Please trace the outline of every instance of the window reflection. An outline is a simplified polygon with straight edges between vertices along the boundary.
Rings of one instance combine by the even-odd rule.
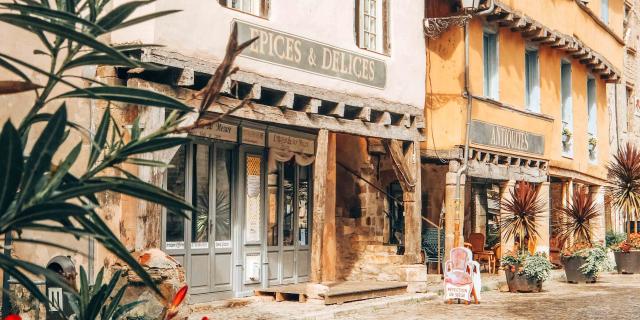
[[[196,205],[197,211],[193,212],[192,223],[192,227],[191,248],[208,248],[209,210],[209,145],[194,144],[193,171],[193,203]]]
[[[298,244],[302,246],[308,245],[309,229],[308,231],[309,220],[309,216],[308,211],[309,203],[310,165],[305,167],[300,167],[298,181]]]
[[[278,226],[278,209],[279,201],[278,203],[279,175],[279,167],[278,162],[274,161],[269,163],[268,186],[268,205],[267,228],[267,246],[278,246],[278,237],[279,233]]]
[[[283,227],[283,245],[291,246],[294,242],[294,192],[294,183],[296,166],[294,161],[291,160],[284,163],[283,168],[283,186],[284,198]]]
[[[216,152],[215,174],[216,180],[216,210],[215,241],[231,241],[231,185],[232,173],[231,169],[232,163],[232,150],[224,149],[217,149]],[[219,247],[228,247],[226,243],[221,243]]]
[[[174,157],[170,162],[170,166],[167,171],[167,190],[180,197],[185,197],[185,172],[186,146],[181,146],[176,153]],[[185,221],[180,214],[169,209],[167,210],[166,225],[166,241],[165,245],[167,249],[184,249],[184,225]]]

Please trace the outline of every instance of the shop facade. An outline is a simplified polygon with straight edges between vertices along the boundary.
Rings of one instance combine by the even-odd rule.
[[[554,224],[558,219],[557,208],[569,205],[575,190],[585,190],[597,201],[601,215],[591,225],[598,242],[604,239],[606,167],[609,159],[609,116],[606,94],[607,83],[616,83],[621,76],[623,43],[619,40],[622,33],[622,2],[602,8],[580,2],[550,0],[524,4],[519,1],[486,1],[482,15],[468,17],[467,27],[447,26],[441,29],[436,22],[440,19],[461,14],[446,1],[431,1],[427,7],[426,36],[430,38],[427,53],[433,65],[439,65],[428,78],[425,116],[428,120],[427,132],[435,132],[422,146],[423,170],[422,180],[425,200],[423,215],[433,222],[441,218],[446,235],[446,248],[465,243],[471,234],[482,234],[485,239],[484,247],[475,250],[493,250],[498,258],[513,249],[518,239],[507,239],[497,227],[502,213],[501,206],[520,181],[531,183],[537,190],[544,209],[537,222],[538,238],[528,244],[536,244],[534,250],[557,256],[565,245],[556,235]],[[611,12],[611,18],[605,25],[593,11]],[[546,12],[551,6],[555,12],[553,16],[570,16],[572,21],[551,19]],[[459,77],[447,77],[451,72]]]
[[[423,140],[424,116],[422,109],[425,60],[422,33],[423,3],[406,6],[387,1],[326,1],[314,11],[313,19],[333,21],[330,27],[307,23],[309,7],[302,3],[286,5],[254,0],[251,5],[223,1],[206,6],[198,5],[185,7],[181,17],[167,17],[165,22],[141,28],[140,32],[114,33],[112,42],[133,42],[132,35],[158,37],[168,48],[145,48],[134,53],[143,61],[168,67],[164,72],[130,72],[126,69],[98,68],[102,79],[128,86],[163,92],[195,107],[200,104],[197,94],[215,72],[233,29],[239,43],[260,37],[234,61],[239,70],[228,78],[217,101],[207,110],[205,118],[223,117],[213,125],[189,131],[193,143],[151,157],[171,164],[170,168],[141,174],[184,198],[198,209],[188,220],[133,200],[119,205],[123,222],[113,228],[131,236],[127,240],[136,251],[159,248],[184,267],[186,283],[190,286],[191,302],[253,295],[256,289],[293,284],[330,282],[343,280],[406,280],[407,270],[420,263],[420,198],[419,143]],[[141,121],[147,129],[161,124],[165,115],[157,112],[140,110]],[[174,34],[174,27],[198,21],[202,25],[192,34]],[[386,268],[379,279],[377,271],[368,267],[368,259],[375,254],[377,267]],[[122,121],[132,121],[134,117],[124,111]],[[216,29],[215,40],[207,40],[211,29]],[[199,18],[204,11],[212,17],[205,21]],[[371,22],[364,31],[363,18]],[[246,107],[233,110],[247,100]]]

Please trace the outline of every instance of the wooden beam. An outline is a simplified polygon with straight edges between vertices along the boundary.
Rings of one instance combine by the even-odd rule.
[[[283,110],[253,102],[249,106],[234,112],[232,116],[244,119],[264,122],[268,122],[314,129],[327,129],[333,132],[346,133],[360,136],[409,141],[418,139],[422,139],[422,135],[418,132],[414,126],[407,128],[403,126],[396,126],[390,125],[390,115],[387,115],[389,123],[388,125],[378,123],[366,122],[359,120],[338,119],[330,116],[317,114],[308,114],[303,112],[287,109]],[[220,97],[218,103],[214,103],[208,111],[218,113],[224,113],[235,107],[242,102],[237,99],[225,97]]]
[[[232,85],[232,81],[230,78],[226,78],[221,89],[221,91],[222,93],[231,94]]]
[[[386,126],[391,125],[391,117],[390,113],[385,111],[380,115],[376,121],[377,124]]]
[[[311,282],[319,283],[322,282],[322,253],[324,229],[324,223],[326,212],[327,171],[328,141],[329,131],[325,129],[320,129],[316,141],[316,149],[315,160],[313,168],[314,172],[313,185],[313,208],[312,217],[313,221],[312,228],[311,251],[311,270],[310,277]]]
[[[371,120],[371,109],[368,107],[362,107],[358,112],[356,116],[357,119],[367,122],[370,122]]]
[[[418,129],[422,129],[426,128],[426,126],[424,116],[418,115],[420,116],[415,116],[414,120],[412,125]]]
[[[294,97],[294,93],[292,92],[286,92],[275,105],[282,108],[293,109]]]
[[[499,20],[498,21],[499,26],[504,27],[508,27],[514,25],[515,21],[515,15],[511,13],[509,13]]]
[[[336,170],[337,152],[336,148],[337,144],[337,135],[334,133],[329,133],[327,148],[327,157],[325,194],[324,223],[322,238],[322,282],[331,282],[336,280],[337,256],[336,221],[336,187],[337,181]]]
[[[306,113],[310,113],[317,114],[318,112],[318,108],[319,108],[321,104],[321,100],[313,98],[310,98],[301,111],[305,112]]]
[[[337,103],[336,106],[332,107],[330,111],[328,113],[329,116],[335,116],[333,117],[343,118],[345,113],[345,104],[341,102],[339,103]]]
[[[194,84],[195,74],[193,69],[189,68],[185,68],[183,69],[182,69],[176,81],[176,85],[179,86],[184,87],[193,86]]]
[[[261,98],[261,94],[262,92],[260,84],[253,84],[249,93],[249,98],[251,99],[258,100]]]
[[[400,124],[408,128],[411,126],[411,122],[410,115],[408,114],[403,114],[400,121]]]

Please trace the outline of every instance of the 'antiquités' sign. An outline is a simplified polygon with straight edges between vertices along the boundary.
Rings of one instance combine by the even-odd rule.
[[[472,120],[470,133],[470,139],[472,143],[488,146],[540,155],[544,154],[544,137],[539,135],[528,132],[484,122],[476,120]]]
[[[241,55],[259,60],[345,80],[383,89],[386,83],[386,66],[384,61],[376,59],[321,43],[296,36],[236,20],[238,34],[236,39],[241,43],[256,37],[260,38],[244,50]]]

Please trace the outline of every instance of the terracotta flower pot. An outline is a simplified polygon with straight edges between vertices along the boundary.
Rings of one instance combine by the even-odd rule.
[[[619,274],[640,274],[640,251],[632,251],[628,252],[614,252],[616,267]]]
[[[567,282],[572,283],[595,283],[597,279],[595,276],[591,277],[587,277],[581,272],[579,268],[586,262],[586,258],[578,256],[574,256],[568,257],[563,256],[562,259],[567,280]]]
[[[542,289],[542,281],[528,278],[524,275],[520,275],[517,271],[519,267],[515,267],[515,272],[510,268],[506,268],[505,272],[507,283],[510,292],[515,293],[519,292],[522,293],[540,292]]]

